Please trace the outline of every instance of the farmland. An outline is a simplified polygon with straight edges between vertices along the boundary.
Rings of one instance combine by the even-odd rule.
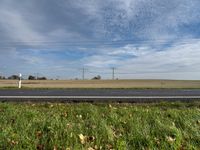
[[[193,80],[83,80],[35,80],[23,80],[22,83],[22,87],[27,88],[200,88],[200,82],[198,79],[197,81]],[[0,88],[12,88],[17,87],[17,80],[0,80]]]

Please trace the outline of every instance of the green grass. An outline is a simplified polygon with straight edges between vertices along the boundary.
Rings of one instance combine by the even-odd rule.
[[[118,150],[135,149],[176,149],[181,150],[196,149],[200,149],[200,102],[194,103],[168,103],[146,104],[89,104],[85,103],[81,104],[57,104],[45,103],[41,104],[37,103],[0,103],[0,149],[35,149],[56,150],[61,149],[65,150],[94,149],[114,149]]]

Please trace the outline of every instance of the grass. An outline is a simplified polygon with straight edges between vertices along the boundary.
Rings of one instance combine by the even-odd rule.
[[[86,103],[74,104],[69,104],[43,103],[39,104],[29,103],[0,103],[0,149],[37,149],[39,150],[46,149],[59,150],[57,149],[69,150],[84,149],[88,150],[103,149],[101,150],[110,149],[122,150],[131,149],[176,149],[180,150],[189,149],[200,149],[200,102],[188,103],[179,103],[174,103],[141,104],[90,104]]]
[[[162,88],[179,88],[196,89],[200,88],[200,80],[83,80],[85,81],[79,80],[43,80],[45,81],[39,80],[30,81],[28,80],[23,80],[22,83],[23,88],[45,88],[49,89],[54,88],[100,88],[118,88],[125,89],[130,88],[137,89],[144,88],[142,89]],[[0,80],[0,88],[6,89],[11,88],[9,89],[17,88],[17,80]]]

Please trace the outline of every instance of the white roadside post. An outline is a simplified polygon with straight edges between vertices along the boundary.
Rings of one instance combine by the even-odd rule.
[[[20,90],[21,86],[21,80],[22,74],[20,72],[19,77],[18,87]]]

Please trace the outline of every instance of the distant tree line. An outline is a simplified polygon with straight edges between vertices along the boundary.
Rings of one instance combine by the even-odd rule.
[[[6,78],[5,76],[1,76],[0,74],[0,80],[7,80],[5,79],[12,80],[19,80],[19,76],[17,75],[12,75]],[[25,79],[32,80],[47,80],[47,79],[45,76],[41,77],[36,76],[38,77],[31,75],[29,75],[28,78]],[[96,75],[98,76],[94,76],[93,78],[90,79],[93,80],[101,80],[101,76],[100,75]],[[75,80],[80,80],[77,78],[75,78]],[[53,80],[52,78],[51,80]],[[58,80],[57,78],[56,80]]]
[[[29,75],[28,80],[47,80],[47,78],[45,77],[36,77],[32,75]]]
[[[13,80],[19,80],[19,76],[17,75],[13,75],[9,77],[8,78],[8,79]]]
[[[18,80],[19,78],[19,76],[17,75],[12,75],[8,77],[2,76],[0,74],[0,79],[3,80],[7,80],[5,79],[12,80]]]
[[[6,77],[2,76],[0,76],[0,79],[6,79]]]
[[[6,78],[5,76],[1,76],[0,74],[0,80],[7,80],[5,79],[12,80],[19,80],[19,76],[17,75],[12,75]],[[28,76],[28,80],[47,80],[47,78],[45,77],[37,77],[30,75]]]

